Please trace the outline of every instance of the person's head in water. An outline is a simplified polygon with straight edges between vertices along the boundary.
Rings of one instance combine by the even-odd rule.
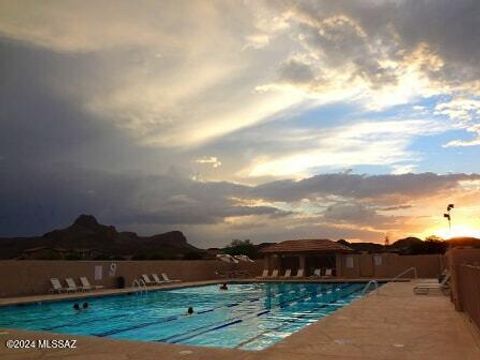
[[[228,290],[228,288],[227,283],[223,283],[220,287],[221,290]]]
[[[82,306],[83,309],[87,309],[89,306],[88,302],[84,302]]]
[[[80,307],[78,303],[76,303],[73,305],[73,309],[78,310],[80,310]]]
[[[193,307],[189,307],[187,311],[187,315],[192,315],[194,312]]]

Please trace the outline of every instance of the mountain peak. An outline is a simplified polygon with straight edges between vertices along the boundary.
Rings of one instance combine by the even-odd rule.
[[[96,218],[92,215],[81,214],[74,222],[74,225],[81,226],[87,228],[93,229],[98,227],[99,225],[98,220],[97,222]]]

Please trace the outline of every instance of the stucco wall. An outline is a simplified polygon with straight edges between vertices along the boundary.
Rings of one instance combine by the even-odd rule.
[[[474,294],[467,291],[461,291],[459,283],[463,280],[459,278],[462,274],[460,266],[465,264],[474,265],[480,265],[480,249],[470,248],[455,248],[448,251],[446,255],[451,276],[451,299],[455,306],[456,310],[463,311],[463,306],[464,298],[468,296],[475,296]]]
[[[384,253],[382,254],[366,254],[344,255],[338,255],[337,262],[337,273],[340,277],[351,278],[371,277],[378,278],[392,278],[411,267],[415,267],[419,278],[434,278],[439,276],[445,265],[444,257],[441,255],[403,255]],[[353,267],[347,267],[347,259],[350,255],[353,259]],[[406,274],[405,278],[413,278],[413,272]],[[381,260],[374,261],[376,257]]]
[[[172,278],[188,281],[207,280],[221,278],[216,272],[223,273],[230,270],[238,270],[247,271],[252,276],[259,276],[263,267],[263,261],[259,260],[254,263],[229,264],[219,261],[206,261],[202,260],[188,261],[115,261],[116,269],[114,276],[109,276],[111,261],[59,261],[25,260],[21,261],[8,260],[0,262],[0,297],[22,296],[46,293],[50,287],[49,278],[56,277],[63,282],[66,277],[72,277],[79,285],[79,276],[87,276],[92,285],[102,285],[108,288],[116,287],[116,278],[120,276],[125,277],[126,285],[130,286],[133,280],[143,274],[160,273],[165,272]],[[101,280],[95,281],[95,266],[101,266],[103,275]]]

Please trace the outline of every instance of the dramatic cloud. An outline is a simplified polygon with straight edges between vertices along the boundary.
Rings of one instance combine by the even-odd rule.
[[[91,212],[102,221],[148,233],[181,228],[193,242],[218,246],[233,237],[250,237],[256,241],[313,236],[381,241],[386,231],[396,235],[423,234],[441,227],[444,203],[458,202],[457,213],[469,225],[478,209],[480,157],[480,52],[479,1],[463,0],[242,1],[103,1],[99,3],[80,1],[0,1],[0,80],[0,236],[39,233],[68,223],[80,213]]]

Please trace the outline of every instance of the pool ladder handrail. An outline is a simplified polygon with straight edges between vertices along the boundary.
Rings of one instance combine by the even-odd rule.
[[[373,286],[374,284],[375,288],[373,291],[374,292],[377,294],[378,294],[379,284],[378,286],[378,281],[374,279],[373,279],[369,281],[363,289],[362,291],[362,295],[366,295],[365,294],[372,284]]]
[[[410,267],[399,274],[392,279],[391,279],[387,282],[392,282],[397,280],[403,276],[404,275],[413,270],[414,274],[414,278],[417,279],[418,277],[417,271],[416,267]]]
[[[134,279],[132,283],[132,287],[137,289],[139,290],[135,292],[138,294],[143,294],[147,292],[147,287],[145,281],[142,279]]]
[[[393,282],[397,280],[403,276],[411,271],[413,271],[414,275],[414,278],[417,279],[418,275],[416,267],[410,267],[400,273],[393,278],[387,281],[386,282],[386,283]],[[372,291],[379,295],[379,288],[378,281],[374,279],[368,282],[362,291],[362,295],[365,295],[366,292],[370,287],[373,283],[375,285],[375,289]]]

